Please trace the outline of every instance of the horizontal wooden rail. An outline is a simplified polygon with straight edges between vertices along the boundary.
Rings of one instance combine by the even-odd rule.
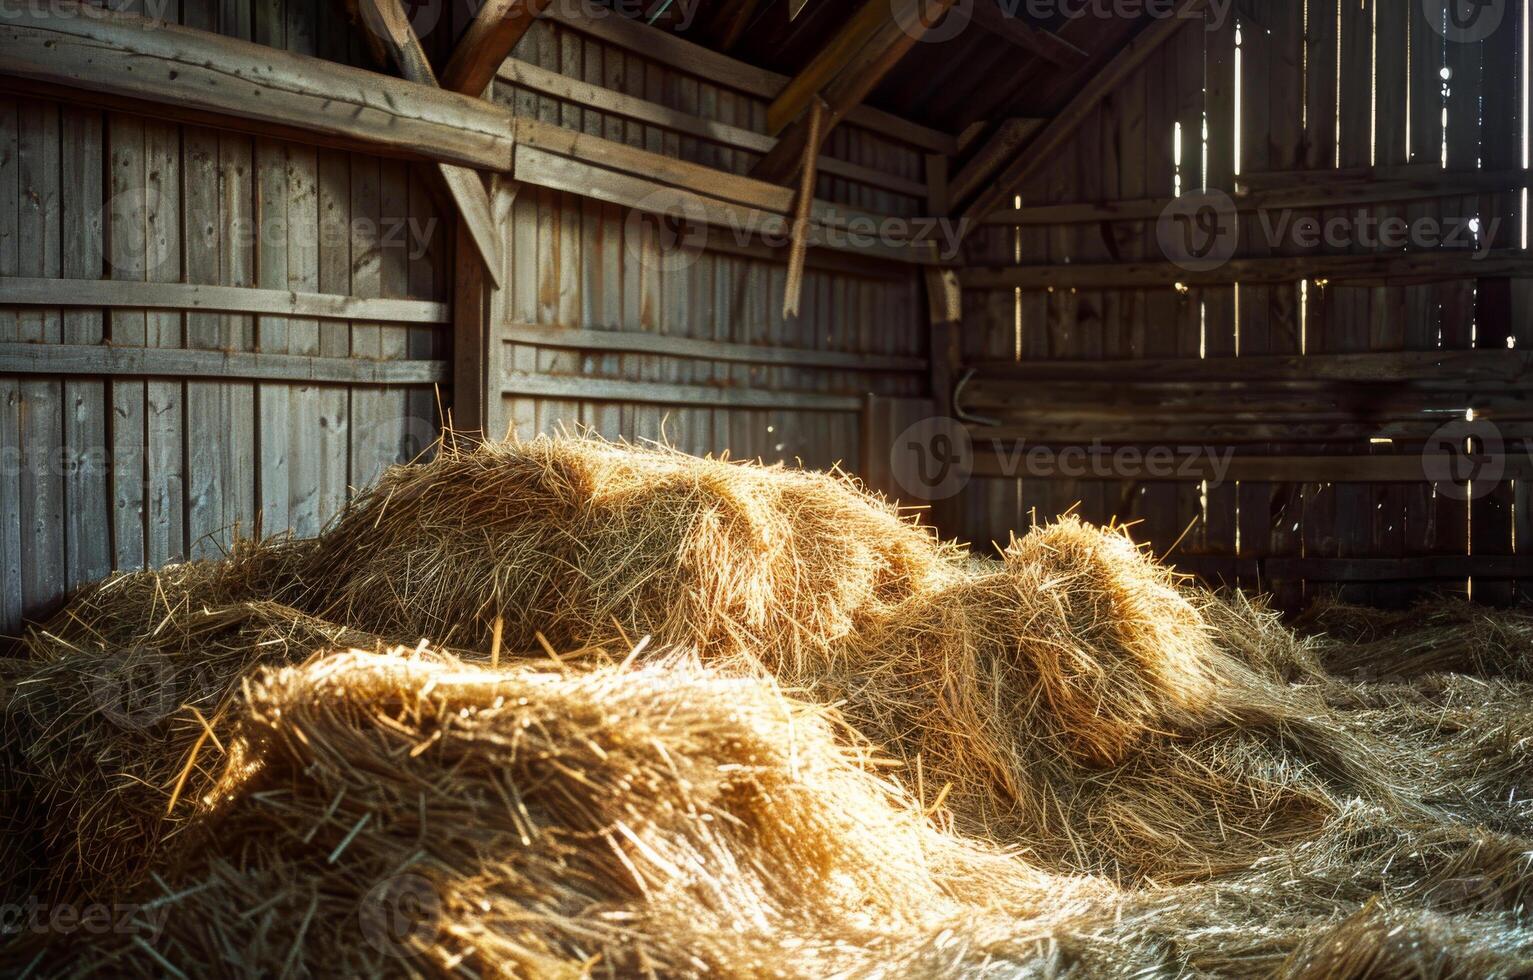
[[[512,323],[498,330],[496,336],[504,342],[582,350],[634,352],[718,361],[875,372],[924,372],[927,364],[923,358],[862,353],[786,348],[734,343],[633,331],[586,330]]]
[[[1180,382],[1068,382],[976,381],[964,387],[958,404],[966,413],[1022,423],[1075,422],[1145,422],[1186,423],[1308,421],[1376,422],[1436,419],[1440,425],[1464,417],[1468,409],[1494,420],[1533,420],[1533,387],[1524,382],[1483,382],[1469,387],[1452,378],[1437,381],[1383,382],[1206,382],[1196,386]]]
[[[1528,556],[1495,556],[1445,555],[1396,558],[1324,558],[1244,557],[1174,554],[1162,560],[1179,570],[1213,579],[1269,582],[1306,580],[1316,582],[1354,583],[1365,582],[1462,582],[1467,579],[1492,580],[1528,578],[1533,572]]]
[[[649,59],[718,84],[768,100],[775,99],[789,81],[788,77],[745,63],[684,39],[672,33],[624,17],[612,10],[591,5],[583,12],[567,11],[555,3],[548,12],[571,28]],[[851,124],[878,131],[892,139],[935,153],[950,155],[956,151],[956,139],[951,135],[868,106],[857,106],[847,118]]]
[[[355,385],[425,385],[450,381],[449,363],[443,361],[421,360],[381,361],[355,358],[187,349],[19,343],[0,343],[0,373],[66,375],[177,377]]]
[[[507,59],[498,73],[499,80],[569,102],[716,143],[762,154],[770,152],[778,142],[775,138],[755,131],[718,122],[576,79],[515,59]],[[822,155],[817,165],[824,172],[905,195],[924,199],[928,190],[925,184],[882,171]]]
[[[1416,177],[1369,180],[1327,180],[1336,170],[1272,175],[1280,179],[1262,180],[1264,175],[1248,175],[1237,178],[1241,183],[1262,181],[1231,196],[1237,212],[1245,214],[1282,209],[1303,209],[1389,203],[1513,190],[1533,184],[1533,172],[1523,169],[1492,171],[1440,172]],[[984,220],[989,224],[1041,226],[1119,221],[1154,221],[1178,199],[1171,196],[1114,201],[1086,201],[1027,206],[994,212]]]
[[[543,397],[572,400],[631,402],[715,407],[840,412],[859,412],[863,404],[863,396],[647,382],[512,372],[503,379],[502,392],[505,397]]]
[[[369,298],[240,287],[135,281],[0,277],[0,307],[11,305],[42,306],[69,308],[137,308],[197,312],[220,312],[393,323],[446,324],[451,317],[446,304],[429,301]]]
[[[1484,381],[1533,381],[1533,351],[1500,349],[1391,351],[1298,355],[1262,355],[1231,357],[1082,360],[976,360],[964,365],[975,370],[977,379],[1059,382],[1099,382],[1316,381],[1395,381],[1453,378],[1468,384]]]
[[[510,113],[486,101],[254,43],[63,0],[51,2],[0,22],[0,74],[40,83],[48,94],[65,97],[58,87],[97,93],[104,99],[128,98],[155,104],[170,118],[202,122],[209,113],[230,127],[279,136],[312,134],[382,153],[449,162],[480,169],[508,170],[514,139]]]
[[[1450,418],[1433,417],[1392,421],[1276,418],[1256,420],[1199,417],[1194,419],[1180,418],[1175,412],[1156,416],[1113,420],[1061,418],[1008,420],[999,425],[977,425],[969,428],[975,442],[1005,444],[1024,439],[1028,444],[1073,445],[1091,444],[1152,446],[1189,444],[1218,446],[1275,443],[1366,443],[1371,439],[1387,439],[1404,443],[1421,443],[1433,437]],[[1496,430],[1504,441],[1533,438],[1533,421],[1495,420]]]
[[[516,180],[665,216],[687,216],[736,234],[747,242],[763,236],[786,240],[789,225],[787,197],[764,193],[764,189],[787,192],[784,188],[714,170],[523,118],[517,130],[530,136],[517,147],[514,172]],[[815,208],[813,226],[822,231],[810,239],[847,252],[918,264],[935,262],[935,249],[930,242],[861,243],[834,223],[847,215],[826,205]]]
[[[728,172],[527,117],[518,117],[516,125],[517,149],[533,148],[655,183],[679,188],[698,195],[783,215],[793,214],[794,190],[776,184]],[[856,222],[877,226],[891,217],[816,199],[811,207],[811,219],[819,225],[842,229],[853,228]],[[922,247],[912,241],[911,247]]]
[[[963,287],[981,289],[1036,289],[1063,288],[1128,290],[1181,285],[1279,284],[1322,279],[1341,284],[1364,286],[1398,285],[1481,278],[1533,278],[1533,253],[1510,249],[1492,251],[1481,256],[1467,251],[1449,250],[1363,254],[1337,254],[1233,259],[1215,269],[1192,271],[1170,261],[975,267],[960,272]]]

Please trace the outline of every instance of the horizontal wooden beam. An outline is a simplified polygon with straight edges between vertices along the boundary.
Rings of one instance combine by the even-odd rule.
[[[35,15],[24,14],[0,22],[0,74],[41,84],[55,97],[66,98],[69,90],[99,93],[108,100],[125,98],[160,105],[168,118],[226,122],[230,128],[275,135],[306,133],[390,155],[437,160],[501,172],[510,168],[513,142],[510,112],[482,100],[237,39],[81,5],[69,0],[54,0]]]
[[[1170,261],[973,267],[960,273],[965,289],[1078,289],[1133,290],[1156,287],[1280,284],[1311,280],[1358,286],[1402,285],[1468,279],[1533,277],[1533,254],[1512,248],[1481,253],[1459,250],[1333,254],[1232,259],[1213,269],[1191,270]]]
[[[1467,387],[1478,382],[1533,382],[1533,351],[1498,349],[1364,352],[1198,358],[1003,360],[974,360],[963,365],[975,371],[975,380],[1058,382],[1103,382],[1132,384],[1137,382],[1388,381],[1451,379]]]
[[[1200,416],[1189,418],[1175,412],[1118,419],[1080,418],[1068,412],[1053,418],[1006,418],[996,425],[974,425],[970,430],[976,445],[1008,444],[1024,439],[1028,444],[1079,445],[1089,444],[1155,446],[1174,445],[1220,446],[1270,444],[1344,444],[1351,448],[1378,438],[1406,444],[1421,444],[1432,438],[1449,419],[1435,417],[1389,420],[1316,419],[1279,417],[1260,419]],[[1533,420],[1495,420],[1496,429],[1504,441],[1533,439]]]
[[[518,117],[515,131],[519,148],[530,147],[691,192],[706,198],[732,202],[785,216],[792,214],[794,194],[791,190],[772,183],[728,172],[527,117]],[[848,229],[856,221],[879,224],[889,217],[815,199],[811,219],[821,225]]]
[[[685,112],[566,76],[516,59],[506,59],[498,75],[503,81],[559,99],[727,146],[763,154],[775,147],[777,140],[770,136]],[[829,174],[914,197],[925,197],[926,184],[853,163],[823,156],[819,159],[819,169]]]
[[[427,385],[445,383],[451,378],[447,361],[421,360],[384,361],[339,357],[317,357],[284,354],[160,348],[18,343],[0,343],[0,373],[26,374],[198,378],[351,385]]]
[[[1496,556],[1444,555],[1398,558],[1327,558],[1245,557],[1174,554],[1161,560],[1181,571],[1213,580],[1274,582],[1302,580],[1331,583],[1384,582],[1461,583],[1468,579],[1497,580],[1528,578],[1530,573],[1527,556]]]
[[[544,397],[570,400],[609,401],[719,407],[860,413],[864,399],[859,395],[840,395],[806,392],[630,381],[595,378],[517,373],[513,372],[504,377],[502,391],[505,397]]]
[[[607,330],[587,330],[513,323],[500,329],[495,335],[505,342],[571,349],[630,352],[738,363],[747,363],[874,372],[924,372],[927,364],[923,358],[873,354],[761,346],[635,331]]]
[[[529,134],[518,147],[514,172],[517,180],[665,216],[688,216],[749,241],[761,237],[786,239],[788,227],[786,212],[787,189],[717,171],[558,127],[520,119],[517,133]],[[820,203],[815,207],[812,225],[822,231],[817,240],[830,248],[902,262],[922,264],[937,261],[931,242],[888,243],[855,241],[837,221],[852,221],[837,207]],[[879,217],[863,216],[877,225]]]
[[[392,323],[445,324],[450,320],[447,304],[428,301],[356,297],[240,287],[134,281],[0,277],[0,306],[40,306],[70,308],[135,308],[198,312],[219,312]]]
[[[1292,182],[1266,181],[1232,197],[1237,213],[1247,214],[1284,209],[1327,208],[1402,202],[1519,189],[1533,183],[1533,173],[1525,169],[1492,171],[1440,172],[1425,177],[1336,182],[1324,180],[1323,172],[1286,173],[1278,176]],[[1177,199],[1171,196],[1117,201],[1070,202],[999,210],[986,218],[986,223],[1025,226],[1040,226],[1121,221],[1156,221]],[[1242,181],[1262,175],[1237,178]]]
[[[548,14],[573,29],[699,78],[765,99],[774,99],[788,81],[787,76],[756,67],[686,40],[671,32],[646,25],[603,8],[590,15],[564,10],[565,5],[553,4]],[[953,154],[957,143],[951,135],[867,106],[859,106],[849,114],[847,122],[877,131],[895,140],[936,153]]]

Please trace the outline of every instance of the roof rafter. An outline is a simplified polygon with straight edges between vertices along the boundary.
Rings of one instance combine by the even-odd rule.
[[[499,68],[536,19],[552,0],[486,0],[454,50],[442,74],[442,88],[471,95],[479,95],[489,86]]]
[[[1053,32],[1035,27],[1015,14],[1004,10],[995,0],[976,0],[971,15],[973,23],[982,29],[1029,51],[1061,67],[1075,68],[1080,66],[1090,59],[1090,53],[1065,40]]]
[[[800,75],[789,81],[778,101],[791,90],[804,92],[805,107],[816,95],[825,101],[821,140],[860,105],[885,76],[946,13],[956,0],[893,0],[868,0],[852,21]],[[784,181],[797,172],[808,138],[808,122],[802,111],[796,120],[784,130],[776,147],[756,165],[752,175],[764,180]],[[871,24],[871,33],[854,49],[843,38],[849,31],[860,37]],[[823,57],[834,49],[834,57]]]
[[[1066,143],[1095,108],[1167,41],[1189,23],[1201,22],[1201,15],[1209,0],[1180,0],[1170,16],[1157,18],[1139,32],[1103,69],[1090,79],[1059,113],[1055,115],[963,212],[959,228],[966,229],[982,221],[992,212],[1005,206],[1025,181]]]

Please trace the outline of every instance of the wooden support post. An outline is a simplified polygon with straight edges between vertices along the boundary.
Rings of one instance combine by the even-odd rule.
[[[950,210],[949,183],[949,161],[947,156],[940,154],[927,154],[925,160],[925,171],[927,183],[927,205],[929,214],[935,216],[947,215]]]
[[[486,272],[470,231],[459,221],[455,243],[456,268],[453,310],[453,427],[466,438],[498,439],[504,434],[506,423],[501,394],[504,367],[499,356],[504,345],[498,333],[507,321],[508,294]],[[498,227],[509,220],[510,210],[519,186],[513,180],[497,179],[492,186],[490,211]]]
[[[962,366],[961,328],[962,308],[962,288],[954,270],[930,267],[924,270],[929,313],[930,347],[930,377],[934,418],[941,420],[955,420],[954,392]],[[960,498],[932,502],[931,521],[946,536],[951,536],[958,524],[956,509]],[[950,425],[957,427],[957,421],[949,421]]]

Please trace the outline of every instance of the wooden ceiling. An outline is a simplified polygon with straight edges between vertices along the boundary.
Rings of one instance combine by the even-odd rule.
[[[1091,13],[1105,4],[1076,4],[1087,8],[1083,16],[1040,21],[1027,17],[1025,0],[960,0],[948,17],[965,17],[968,21],[950,37],[917,44],[870,95],[869,104],[955,135],[976,121],[995,122],[1011,116],[1052,116],[1144,26],[1143,20]],[[673,0],[657,19],[691,41],[786,75],[797,74],[860,8],[864,0],[810,0],[796,19],[789,21],[790,0]],[[948,24],[938,23],[931,36],[951,34]],[[650,0],[651,11],[666,0]],[[1007,17],[1007,9],[1016,9],[1016,18]]]

